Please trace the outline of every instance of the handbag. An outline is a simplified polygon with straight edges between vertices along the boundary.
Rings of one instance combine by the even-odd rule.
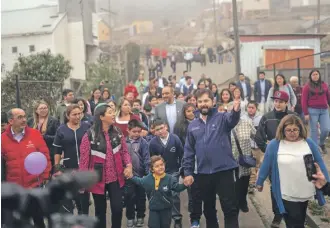
[[[239,157],[238,161],[239,165],[240,165],[247,168],[256,167],[256,160],[253,156],[249,155],[243,155],[242,150],[239,143],[237,135],[235,131],[236,130],[232,130],[233,135],[236,143],[239,154]]]

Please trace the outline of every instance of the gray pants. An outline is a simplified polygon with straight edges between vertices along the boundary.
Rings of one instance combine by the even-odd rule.
[[[180,212],[180,205],[181,207],[180,200],[180,193],[179,193],[172,191],[173,199],[172,216],[173,221],[181,221],[182,219],[182,214]],[[179,179],[180,173],[178,172],[169,174],[176,178],[179,183]]]

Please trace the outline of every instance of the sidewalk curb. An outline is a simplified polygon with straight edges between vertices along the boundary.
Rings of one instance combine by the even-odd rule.
[[[306,218],[307,224],[312,228],[319,228],[319,226],[315,220],[316,220],[318,219],[314,218],[313,217],[309,212],[307,208]]]
[[[255,197],[254,195],[250,194],[248,196],[257,212],[261,220],[265,227],[266,228],[270,228],[271,224],[269,222],[266,214],[262,212],[262,205],[260,205],[258,201]]]

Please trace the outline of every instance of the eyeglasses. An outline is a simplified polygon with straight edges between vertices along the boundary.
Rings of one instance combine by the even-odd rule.
[[[19,115],[21,116],[17,116],[16,119],[21,120],[28,118],[25,116]]]
[[[296,128],[294,129],[285,129],[285,132],[288,133],[296,133],[300,132],[300,130]]]

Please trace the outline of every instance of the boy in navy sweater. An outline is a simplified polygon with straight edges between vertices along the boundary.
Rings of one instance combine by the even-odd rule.
[[[155,133],[156,137],[151,140],[149,144],[149,148],[150,156],[159,155],[163,158],[166,164],[166,168],[165,172],[171,175],[179,181],[181,162],[183,154],[183,147],[181,142],[178,136],[174,134],[169,133],[167,126],[164,121],[158,119],[154,121],[155,129]],[[174,220],[174,228],[182,228],[182,216],[180,212],[180,199],[179,194],[175,193],[174,192],[173,197],[172,219]]]
[[[141,178],[134,176],[131,180],[136,184],[143,187],[150,196],[149,203],[149,215],[148,228],[171,228],[171,220],[173,200],[173,192],[180,192],[185,190],[186,186],[178,183],[177,179],[171,175],[165,173],[165,164],[164,159],[160,156],[151,156],[151,173],[145,177]]]
[[[142,131],[144,128],[143,123],[134,119],[129,121],[128,126],[128,136],[126,139],[127,147],[131,157],[133,169],[133,173],[135,176],[142,177],[149,173],[150,159],[148,148],[148,144],[145,139],[140,136]],[[124,188],[125,196],[126,213],[127,221],[127,228],[139,227],[143,227],[146,207],[146,197],[144,189],[140,186],[138,186],[131,181],[132,180],[127,180]]]

